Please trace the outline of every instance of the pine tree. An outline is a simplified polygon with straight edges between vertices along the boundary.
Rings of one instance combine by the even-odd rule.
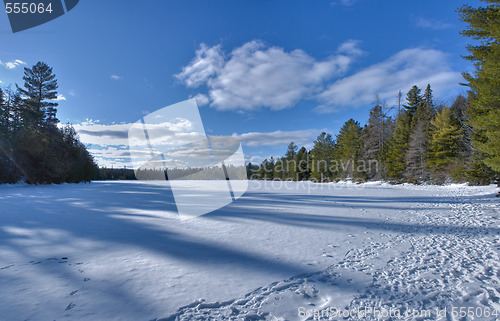
[[[52,101],[57,98],[57,91],[58,86],[55,74],[53,74],[52,68],[45,63],[39,62],[31,68],[24,68],[24,75],[23,79],[25,82],[23,88],[20,88],[20,93],[22,94],[25,105],[24,118],[26,125],[37,127],[44,125],[56,125],[58,121],[56,115],[58,104]]]
[[[10,117],[10,109],[8,105],[6,102],[4,90],[0,87],[0,138],[5,139],[6,136],[8,132]]]
[[[10,114],[10,124],[9,129],[13,135],[20,129],[22,121],[23,102],[20,91],[19,89],[13,90],[9,87],[5,92],[5,107],[9,110],[8,114]]]
[[[0,183],[6,181],[10,170],[9,165],[8,138],[9,134],[8,127],[9,120],[8,119],[8,109],[5,103],[4,91],[0,87]]]
[[[421,182],[427,179],[428,174],[426,170],[427,159],[427,155],[429,148],[428,142],[429,138],[427,123],[423,120],[419,120],[414,124],[405,156],[405,162],[406,164],[404,176],[411,182]]]
[[[334,148],[335,144],[333,140],[331,135],[326,133],[327,132],[322,132],[317,138],[314,142],[314,146],[311,152],[311,178],[318,182],[329,181],[333,179],[335,174],[332,169],[332,164]]]
[[[429,165],[430,169],[442,177],[449,176],[450,165],[458,160],[459,152],[459,141],[462,135],[461,128],[454,123],[452,117],[452,110],[449,108],[445,108],[440,112],[438,113],[435,119],[431,121],[433,128],[431,133],[429,159]]]
[[[453,124],[457,126],[461,129],[462,133],[458,143],[460,143],[458,147],[460,158],[465,161],[469,160],[471,158],[473,149],[472,144],[472,130],[470,126],[469,127],[470,120],[468,116],[467,111],[469,108],[469,104],[466,98],[459,94],[455,99],[451,107],[451,117]]]
[[[476,69],[473,74],[462,73],[468,84],[470,90],[468,95],[470,106],[468,113],[474,132],[474,146],[485,155],[484,163],[495,171],[500,171],[500,79],[499,75],[500,65],[500,32],[500,6],[498,0],[484,0],[489,4],[485,7],[473,8],[467,5],[458,9],[460,20],[468,24],[467,30],[462,31],[462,35],[478,41],[478,45],[467,45],[470,55],[463,57],[474,63]]]
[[[400,113],[396,119],[394,126],[393,138],[388,142],[388,149],[385,161],[387,168],[387,176],[392,179],[401,180],[405,172],[406,164],[405,157],[407,152],[410,134],[411,132],[411,110],[405,110]]]
[[[335,155],[339,165],[339,169],[341,177],[346,178],[359,178],[362,174],[357,170],[358,162],[362,154],[362,129],[358,122],[350,118],[342,127],[336,137],[336,142]]]
[[[260,179],[267,180],[273,180],[274,169],[275,165],[274,158],[272,157],[271,156],[270,160],[266,159],[263,162],[259,171],[259,175]]]
[[[422,126],[417,126],[414,118],[418,110],[422,110],[422,106],[424,100],[421,94],[421,90],[415,85],[408,91],[406,101],[407,99],[408,104],[403,106],[404,110],[399,113],[394,124],[394,131],[393,136],[388,145],[388,149],[386,158],[387,172],[388,177],[393,179],[400,180],[406,175],[408,174],[406,170],[407,161],[414,162],[413,157],[415,153],[409,156],[408,160],[408,149],[410,145],[410,138],[413,131],[417,128],[416,137],[412,145],[413,150],[418,146],[417,142],[420,142]],[[420,160],[415,160],[415,164],[421,164]],[[420,154],[418,151],[416,154]]]

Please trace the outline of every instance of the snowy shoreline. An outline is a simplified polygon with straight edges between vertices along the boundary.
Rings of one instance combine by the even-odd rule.
[[[314,184],[332,187],[313,190],[308,182],[286,182],[278,189],[251,181],[249,190],[242,198],[217,211],[186,222],[179,222],[169,184],[147,184],[135,181],[110,181],[87,184],[72,184],[29,187],[0,186],[0,278],[2,286],[0,314],[9,320],[77,320],[228,319],[304,320],[297,312],[300,307],[317,310],[331,306],[354,309],[364,306],[409,309],[425,309],[463,307],[499,309],[500,292],[498,248],[500,248],[498,198],[494,197],[496,186],[435,185],[394,185],[378,182],[365,183],[363,188],[350,188],[351,183]]]

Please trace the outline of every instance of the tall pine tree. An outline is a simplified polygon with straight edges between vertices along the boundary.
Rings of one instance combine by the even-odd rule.
[[[57,90],[58,86],[55,74],[53,74],[53,69],[43,62],[39,62],[31,68],[24,68],[24,75],[23,80],[25,81],[24,86],[19,89],[25,104],[25,109],[24,120],[27,125],[34,128],[44,125],[56,125],[58,121],[56,117],[57,108],[58,104],[54,101],[57,97]]]
[[[391,137],[393,129],[393,125],[391,117],[386,114],[380,104],[376,104],[370,111],[368,122],[363,131],[363,159],[368,165],[367,177],[381,179],[383,176],[382,169],[385,168],[385,162],[388,145],[388,142]]]

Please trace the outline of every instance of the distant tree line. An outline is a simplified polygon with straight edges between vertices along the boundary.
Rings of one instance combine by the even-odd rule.
[[[30,68],[24,68],[24,85],[20,88],[16,83],[15,90],[11,86],[4,88],[0,88],[0,183],[13,183],[23,180],[31,184],[39,184],[89,181],[95,177],[98,169],[92,157],[78,138],[75,129],[70,125],[58,126],[57,111],[57,90],[58,86],[56,77],[53,73],[52,68],[43,62],[39,62]]]

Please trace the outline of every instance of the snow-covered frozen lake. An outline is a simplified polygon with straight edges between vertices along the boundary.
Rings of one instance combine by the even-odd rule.
[[[152,184],[134,181],[85,184],[41,186],[0,185],[0,319],[5,320],[257,320],[312,320],[314,311],[321,311],[327,321],[326,310],[360,311],[359,307],[392,310],[446,312],[446,316],[432,315],[430,319],[459,320],[460,307],[469,313],[468,319],[496,320],[495,309],[500,310],[500,242],[499,199],[494,197],[495,187],[389,185],[384,183],[349,184],[316,184],[309,182],[278,183],[251,181],[248,192],[235,202],[210,214],[186,221],[179,221],[168,182]],[[373,315],[351,314],[350,319],[375,319]],[[402,315],[400,319],[419,319]]]

